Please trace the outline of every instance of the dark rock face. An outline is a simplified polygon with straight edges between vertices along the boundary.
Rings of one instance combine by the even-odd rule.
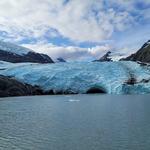
[[[140,49],[141,50],[139,50],[135,53],[126,58],[121,59],[121,60],[136,61],[144,62],[147,63],[145,62],[150,63],[150,39],[148,42],[143,45]]]
[[[44,94],[42,90],[37,86],[33,86],[26,84],[20,82],[15,79],[11,78],[1,75],[0,76],[0,97],[18,96],[37,95],[42,95]]]
[[[113,61],[111,60],[113,59],[109,58],[111,53],[109,50],[105,55],[100,58],[100,59],[94,61],[104,62],[107,61]]]
[[[26,62],[41,63],[54,63],[52,59],[47,55],[33,52],[29,52],[25,55],[20,55],[13,53],[1,50],[0,51],[0,60],[14,63]]]
[[[125,83],[129,85],[133,85],[137,83],[136,79],[133,77],[132,77],[128,79]]]

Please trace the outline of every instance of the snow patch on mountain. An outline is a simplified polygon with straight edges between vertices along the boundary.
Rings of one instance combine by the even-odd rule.
[[[0,50],[6,51],[11,53],[20,55],[22,55],[20,56],[25,55],[29,52],[35,52],[27,48],[20,46],[7,42],[0,41]]]

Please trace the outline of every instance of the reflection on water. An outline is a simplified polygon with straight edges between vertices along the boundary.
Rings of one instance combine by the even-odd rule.
[[[14,149],[21,150],[150,150],[150,96],[122,96],[100,95],[73,95],[71,96],[42,96],[28,97],[10,98],[0,99],[0,150],[10,150]]]

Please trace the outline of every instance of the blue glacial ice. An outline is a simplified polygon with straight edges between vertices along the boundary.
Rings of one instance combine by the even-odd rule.
[[[62,63],[48,64],[26,63],[21,63],[15,64],[3,62],[0,63],[0,74],[13,77],[22,82],[27,83],[32,85],[36,85],[40,86],[43,90],[47,91],[52,90],[56,93],[60,91],[62,92],[85,93],[92,88],[96,88],[103,89],[106,93],[113,94],[143,94],[150,93],[150,66],[142,66],[135,62],[129,62],[123,61],[121,62],[82,62]],[[135,84],[127,84],[127,81],[131,79],[131,78],[135,78],[136,82]]]

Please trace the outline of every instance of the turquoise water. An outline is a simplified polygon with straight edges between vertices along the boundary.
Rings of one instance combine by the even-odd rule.
[[[150,150],[150,95],[133,96],[122,96],[100,95],[74,95],[70,96],[41,96],[29,97],[7,98],[0,98],[0,150],[71,150]]]

